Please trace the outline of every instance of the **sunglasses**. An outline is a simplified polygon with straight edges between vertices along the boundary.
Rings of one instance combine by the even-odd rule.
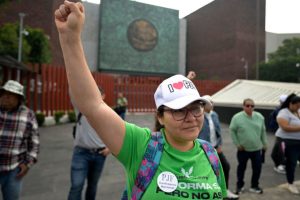
[[[256,107],[252,104],[246,104],[245,107],[249,108],[249,107],[253,108]]]

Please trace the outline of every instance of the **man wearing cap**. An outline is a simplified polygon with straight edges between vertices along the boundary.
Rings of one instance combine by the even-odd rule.
[[[39,140],[38,127],[34,112],[28,108],[23,103],[24,97],[23,86],[16,81],[10,80],[5,83],[5,84],[0,91],[0,183],[2,191],[3,200],[19,199],[21,188],[22,180],[30,168],[37,160],[37,156],[39,149]]]

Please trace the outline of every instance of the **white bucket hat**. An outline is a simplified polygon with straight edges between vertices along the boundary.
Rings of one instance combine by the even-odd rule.
[[[180,109],[195,101],[199,100],[209,104],[211,103],[207,100],[202,98],[197,90],[197,89],[191,80],[182,75],[175,75],[163,81],[158,87],[155,92],[154,97],[157,110],[161,105],[164,105],[172,109]]]
[[[10,80],[6,82],[4,86],[0,88],[1,89],[15,94],[20,95],[24,97],[24,93],[23,88],[24,90],[23,84],[22,86],[19,82],[12,80]]]

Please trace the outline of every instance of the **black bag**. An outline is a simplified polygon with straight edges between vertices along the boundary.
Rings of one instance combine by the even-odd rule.
[[[77,121],[75,123],[73,127],[73,131],[72,133],[74,140],[76,136],[76,131],[77,123],[80,124],[80,120],[82,115],[82,113],[79,113],[77,117]]]

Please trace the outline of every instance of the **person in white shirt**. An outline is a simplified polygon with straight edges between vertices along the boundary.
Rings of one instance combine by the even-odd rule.
[[[284,150],[286,159],[286,176],[288,184],[288,189],[291,193],[296,194],[300,194],[299,190],[294,184],[296,164],[300,156],[300,116],[298,110],[300,107],[300,97],[294,94],[292,94],[287,97],[286,101],[282,104],[281,109],[277,116],[277,120],[279,127],[275,133],[276,137],[282,138],[285,148]]]

